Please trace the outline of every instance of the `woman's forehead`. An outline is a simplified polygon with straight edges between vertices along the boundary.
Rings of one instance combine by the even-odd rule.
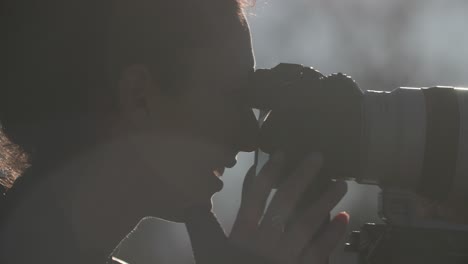
[[[205,0],[201,1],[185,0],[174,1],[164,0],[136,0],[132,1],[122,0],[113,0],[110,9],[115,13],[112,14],[123,14],[121,15],[136,13],[141,13],[150,14],[155,12],[159,14],[164,13],[173,15],[171,17],[177,17],[177,11],[184,13],[188,12],[199,15],[206,16],[213,16],[218,14],[225,15],[228,13],[238,16],[241,12],[241,8],[237,0]]]
[[[129,2],[122,0],[115,0],[113,6],[113,19],[119,26],[122,19],[125,23],[133,20],[144,21],[139,24],[132,27],[141,27],[141,31],[148,32],[150,35],[152,31],[156,34],[160,31],[164,34],[157,37],[166,37],[178,39],[184,43],[174,43],[182,49],[191,50],[203,48],[221,49],[235,45],[239,49],[250,49],[250,35],[247,24],[238,4],[236,0],[212,0],[202,1],[182,0],[178,1],[156,0],[137,0]],[[159,39],[163,42],[172,42],[169,40]],[[139,19],[142,17],[146,17],[146,19]]]

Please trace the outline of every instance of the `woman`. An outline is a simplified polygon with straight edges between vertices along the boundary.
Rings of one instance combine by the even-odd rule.
[[[120,0],[112,1],[19,1],[7,0],[2,8],[8,15],[2,16],[2,24],[7,25],[6,56],[0,103],[4,157],[2,166],[8,175],[4,180],[5,184],[13,183],[15,175],[21,174],[7,194],[3,210],[0,253],[1,263],[104,263],[114,247],[143,216],[154,216],[175,221],[188,222],[195,215],[209,213],[211,209],[211,196],[223,187],[219,177],[225,168],[234,166],[237,152],[255,150],[258,130],[253,113],[243,100],[247,87],[248,76],[253,70],[254,64],[249,31],[239,3],[233,0],[183,1]],[[310,263],[314,260],[323,261],[344,232],[348,216],[340,214],[312,244],[308,243],[320,222],[347,190],[343,182],[335,184],[285,239],[283,229],[267,224],[258,225],[266,197],[281,166],[282,157],[279,153],[255,180],[244,199],[235,228],[226,245],[247,252],[245,262],[256,263],[258,257],[273,261]],[[298,199],[296,195],[318,170],[320,161],[317,155],[312,155],[294,175],[289,186],[281,189],[271,212],[281,213],[285,218]],[[294,249],[272,249],[284,243],[294,245]],[[18,164],[18,156],[27,157],[27,164]],[[205,224],[194,221],[196,231]],[[206,224],[216,230],[216,222]]]

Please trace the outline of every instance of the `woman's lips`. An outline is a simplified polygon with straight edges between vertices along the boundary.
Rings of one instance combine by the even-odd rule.
[[[225,170],[225,168],[218,168],[214,170],[213,169],[213,174],[218,177],[222,177]]]

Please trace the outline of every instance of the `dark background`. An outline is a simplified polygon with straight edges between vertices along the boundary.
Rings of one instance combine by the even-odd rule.
[[[341,72],[351,75],[363,90],[389,90],[402,86],[424,87],[437,85],[468,86],[468,1],[464,0],[289,0],[258,0],[255,7],[249,10],[248,19],[251,28],[257,68],[270,68],[281,62],[299,63],[313,67],[326,74]],[[191,255],[190,246],[184,226],[149,218],[143,221],[127,242],[123,243],[117,255],[131,263],[190,263]],[[214,199],[214,209],[225,227],[229,232],[237,211],[242,180],[247,168],[252,164],[253,154],[240,154],[237,167],[226,171],[223,177],[226,186]],[[333,213],[345,210],[351,213],[351,222],[350,229],[357,229],[362,223],[378,221],[377,212],[377,198],[378,188],[373,186],[361,186],[354,183],[348,183],[349,192]],[[342,252],[342,248],[338,248],[330,263],[355,263],[352,255]],[[164,240],[157,239],[164,236]]]

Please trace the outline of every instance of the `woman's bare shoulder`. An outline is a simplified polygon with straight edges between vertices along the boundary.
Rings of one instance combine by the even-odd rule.
[[[192,251],[189,238],[184,224],[167,221],[159,218],[148,217],[141,220],[133,230],[115,249],[113,255],[119,259],[131,263],[194,263]]]

